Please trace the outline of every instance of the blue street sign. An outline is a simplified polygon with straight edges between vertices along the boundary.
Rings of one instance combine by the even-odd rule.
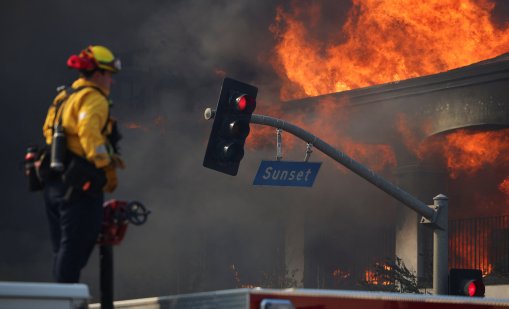
[[[262,160],[259,168],[254,180],[253,185],[282,186],[310,187],[312,186],[320,168],[322,162],[303,162],[281,161],[268,161]]]

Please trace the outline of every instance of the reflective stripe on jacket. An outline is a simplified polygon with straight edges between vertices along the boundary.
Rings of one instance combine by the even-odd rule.
[[[100,88],[99,86],[83,78],[80,78],[72,84],[72,88],[87,87],[70,95],[63,105],[58,115],[55,116],[56,104],[66,96],[66,91],[61,91],[56,97],[48,112],[43,128],[43,132],[47,145],[51,144],[53,129],[53,124],[57,122],[61,112],[62,114],[62,123],[66,136],[68,149],[77,155],[85,158],[94,163],[97,168],[101,168],[107,166],[111,160],[109,152],[108,142],[106,137],[109,133],[110,125],[106,126],[106,122],[109,121],[109,103],[106,97],[93,87]],[[110,94],[102,89],[101,89],[106,96]],[[56,116],[57,121],[54,121]]]

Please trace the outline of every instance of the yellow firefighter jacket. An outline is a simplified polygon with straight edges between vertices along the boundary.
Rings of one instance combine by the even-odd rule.
[[[94,163],[97,168],[102,168],[107,166],[111,162],[110,147],[106,136],[111,132],[111,126],[109,118],[109,103],[105,96],[109,95],[108,91],[102,89],[97,85],[83,78],[80,78],[72,84],[72,88],[76,88],[84,86],[91,86],[101,89],[104,95],[96,89],[87,87],[71,94],[59,110],[55,116],[57,103],[66,96],[66,92],[62,91],[57,95],[49,109],[43,128],[43,132],[47,144],[50,145],[52,140],[53,126],[57,121],[62,113],[62,123],[66,136],[67,144],[67,148],[75,154],[85,158]]]

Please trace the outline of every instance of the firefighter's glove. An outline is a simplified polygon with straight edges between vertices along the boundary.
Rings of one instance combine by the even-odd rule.
[[[111,164],[113,164],[114,168],[125,169],[126,167],[125,163],[122,158],[118,155],[117,154],[113,154],[111,158]]]
[[[105,173],[106,179],[106,183],[103,189],[104,192],[111,193],[115,190],[118,184],[118,180],[115,167],[113,163],[113,162],[107,166],[103,168]]]

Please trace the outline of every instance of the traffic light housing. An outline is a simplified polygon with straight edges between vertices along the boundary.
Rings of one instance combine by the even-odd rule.
[[[482,274],[481,270],[475,269],[451,269],[449,276],[449,295],[459,295],[473,297],[484,297],[485,291],[485,286],[482,278]]]
[[[225,78],[221,90],[214,118],[213,124],[204,159],[203,166],[234,176],[237,174],[240,162],[244,155],[244,147],[245,141],[250,131],[249,123],[253,112],[256,106],[256,97],[258,89],[255,87],[230,78]]]

